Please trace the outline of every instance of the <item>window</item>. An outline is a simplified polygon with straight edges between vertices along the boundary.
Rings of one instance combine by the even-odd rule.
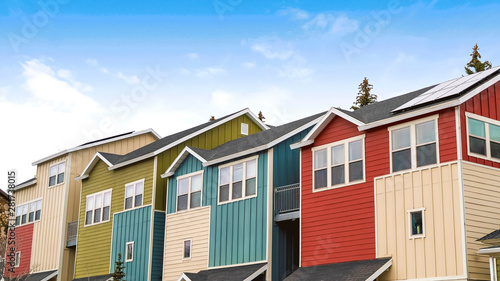
[[[20,265],[20,260],[21,252],[19,251],[15,253],[15,267],[19,267]]]
[[[315,148],[313,148],[314,168],[313,166],[314,178],[314,189],[334,188],[362,181],[364,180],[364,135],[362,136],[356,137]]]
[[[203,173],[198,172],[195,174],[185,175],[177,178],[177,210],[178,211],[200,207],[201,205],[201,199],[203,180]]]
[[[49,187],[53,186],[57,184],[60,184],[64,182],[65,166],[65,162],[51,166],[50,168],[49,175]]]
[[[129,262],[133,261],[134,247],[134,242],[127,242],[126,245],[126,257],[125,261],[128,262]]]
[[[241,123],[241,134],[244,135],[248,135],[248,124],[244,123]]]
[[[91,225],[109,221],[110,219],[111,192],[111,190],[107,190],[102,192],[92,194],[87,196],[86,203],[86,210],[85,225]]]
[[[190,259],[191,257],[191,248],[192,240],[186,240],[184,241],[183,242],[183,259]]]
[[[244,199],[256,196],[257,190],[257,157],[253,157],[255,158],[243,160],[234,164],[225,165],[220,167],[219,172],[219,203],[226,203],[232,201]]]
[[[40,199],[38,200],[29,202],[16,206],[16,226],[22,225],[40,220],[41,216],[41,206],[42,200]]]
[[[389,128],[391,137],[391,154],[392,172],[395,172],[429,165],[437,163],[438,154],[437,145],[437,117],[433,116],[430,121],[426,121],[418,123],[399,125],[393,128]]]
[[[468,142],[469,152],[472,156],[489,159],[496,161],[500,161],[500,122],[495,120],[472,114],[466,113],[468,120],[467,124],[468,128]]]
[[[130,209],[139,207],[143,205],[144,182],[144,179],[141,180],[136,182],[126,184],[125,189],[125,209]]]
[[[424,226],[424,212],[425,208],[419,208],[421,209],[417,209],[406,211],[408,212],[409,220],[409,237],[410,239],[414,238],[418,238],[425,237]]]

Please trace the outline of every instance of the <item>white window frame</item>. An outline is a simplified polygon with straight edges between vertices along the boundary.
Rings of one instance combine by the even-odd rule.
[[[258,168],[259,164],[258,161],[259,155],[247,158],[226,164],[222,165],[218,167],[218,186],[217,193],[218,205],[226,204],[228,203],[235,202],[252,198],[257,197],[258,193]],[[233,166],[237,165],[243,163],[242,192],[242,198],[232,199],[233,183]],[[256,164],[255,169],[256,169],[255,174],[255,180],[256,184],[255,189],[255,195],[246,196],[246,179],[247,181],[246,172],[246,162],[253,161],[254,159]],[[230,180],[229,185],[229,200],[220,202],[220,173],[221,169],[225,168],[230,167],[230,172],[229,176]]]
[[[134,258],[135,250],[135,241],[130,241],[132,242],[128,242],[126,243],[125,256],[125,262],[132,262]],[[130,245],[132,245],[132,258],[130,259],[128,259],[128,245],[132,244]]]
[[[21,251],[16,251],[15,254],[15,263],[14,267],[16,268],[20,266]]]
[[[192,239],[184,239],[182,245],[182,260],[184,261],[193,259],[192,258],[192,253],[193,243]],[[190,242],[189,253],[189,257],[186,258],[185,255],[185,242],[186,242],[188,241]]]
[[[64,184],[66,175],[66,161],[62,161],[62,162],[57,163],[49,166],[48,175],[48,180],[49,180],[48,184],[48,188],[52,188],[57,186],[60,185]],[[56,176],[55,174],[56,180],[54,185],[50,185],[50,171],[52,167],[57,166],[57,169],[59,169],[59,165],[62,165],[60,164],[64,164],[64,174],[63,181],[59,183],[57,183],[57,180],[60,173],[57,170]]]
[[[366,182],[366,168],[365,145],[365,134],[359,136],[353,137],[339,141],[323,145],[311,148],[312,154],[312,177],[313,181],[312,188],[313,192],[319,192],[327,190],[334,189],[357,184]],[[362,146],[363,175],[363,179],[350,182],[349,179],[349,160],[348,156],[349,152],[349,143],[353,142],[361,140]],[[344,144],[344,170],[345,176],[344,175],[345,183],[332,186],[331,171],[332,167],[331,150],[333,147]],[[326,149],[327,159],[326,169],[327,171],[327,186],[321,188],[315,189],[315,169],[314,165],[315,159],[315,152]]]
[[[112,199],[112,189],[108,189],[106,190],[87,195],[86,197],[85,206],[84,223],[84,227],[86,227],[100,224],[109,222],[111,219],[112,215],[111,211]],[[102,203],[100,208],[101,210],[101,218],[100,222],[95,223],[94,220],[94,216],[96,208],[95,205],[95,199],[96,195],[101,195],[102,200],[101,198]],[[104,215],[104,194],[109,192],[110,196],[110,204],[109,206],[110,212],[108,220],[102,220],[102,216]],[[90,197],[94,197],[93,202],[92,214],[91,223],[86,225],[87,213],[89,210],[86,209],[87,202],[89,198]]]
[[[500,162],[500,158],[495,158],[491,156],[491,145],[490,130],[489,125],[491,124],[496,126],[500,126],[500,121],[492,119],[482,116],[474,114],[469,112],[465,112],[466,118],[466,127],[467,147],[467,151],[468,155],[474,157],[490,161],[496,162]],[[478,120],[485,123],[485,139],[486,145],[485,147],[486,151],[486,155],[479,154],[470,152],[469,126],[469,118]]]
[[[440,165],[439,132],[438,128],[439,124],[438,120],[439,114],[434,115],[430,116],[416,120],[393,126],[388,127],[389,135],[389,140],[390,148],[389,146],[390,164],[390,174],[396,174],[406,172],[412,170],[416,170],[430,167]],[[435,124],[436,159],[436,163],[431,164],[423,166],[417,167],[417,156],[416,133],[416,125],[432,121],[434,120]],[[397,171],[393,172],[393,156],[392,131],[393,131],[407,127],[410,127],[410,146],[411,168],[409,169]],[[421,146],[429,143],[418,145]]]
[[[199,171],[177,177],[177,181],[176,202],[176,212],[181,212],[188,211],[193,209],[202,208],[203,194],[204,173],[203,169],[202,171]],[[196,176],[201,175],[202,180],[202,184],[200,192],[200,205],[199,207],[191,208],[190,204],[191,202],[191,192],[192,194],[191,187],[192,177]],[[179,180],[185,179],[189,177],[188,186],[188,192],[187,194],[188,198],[187,209],[182,210],[178,210],[178,199],[179,195],[178,190],[179,184]]]
[[[249,125],[246,123],[241,123],[241,134],[244,135],[248,135],[249,133]]]
[[[132,182],[128,183],[125,184],[124,189],[125,187],[124,200],[124,210],[127,211],[143,207],[144,206],[145,188],[146,190],[145,183],[145,178]],[[141,183],[142,182],[143,184],[143,188],[141,204],[140,206],[135,206],[135,199],[136,193],[135,195],[136,187],[137,183]],[[126,189],[128,185],[133,185],[132,205],[132,207],[130,208],[126,208],[126,199],[130,197],[126,197]]]
[[[20,211],[20,224],[15,226],[20,226],[38,222],[41,220],[41,214],[40,215],[40,217],[37,221],[36,216],[36,212],[38,211],[37,206],[37,202],[42,201],[42,198],[39,198],[32,200],[21,204],[16,206],[15,217],[17,223],[17,213],[19,209]],[[34,219],[31,223],[29,220],[29,216],[30,212],[29,205],[35,203]],[[26,222],[22,224],[22,215],[23,217],[22,211],[25,206],[27,211],[26,214]],[[41,213],[41,209],[42,209],[40,205],[40,213]]]
[[[409,239],[425,238],[425,233],[427,226],[426,228],[425,221],[425,207],[421,207],[423,208],[419,208],[408,210],[407,209],[408,225],[408,229]],[[422,234],[413,235],[412,232],[412,226],[411,213],[421,212],[422,214],[422,223],[423,229]]]

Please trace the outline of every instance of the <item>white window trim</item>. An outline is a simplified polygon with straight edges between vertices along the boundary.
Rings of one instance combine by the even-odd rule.
[[[16,268],[20,266],[21,252],[22,251],[16,251],[15,255],[16,259],[15,257],[15,263],[14,267]],[[19,254],[19,258],[17,260],[17,254]]]
[[[218,178],[217,193],[218,205],[221,205],[257,197],[258,193],[258,167],[259,165],[258,160],[259,156],[257,154],[256,156],[250,157],[240,160],[222,165],[218,166]],[[237,199],[232,199],[233,177],[233,169],[230,169],[229,195],[229,200],[220,203],[220,173],[221,169],[233,166],[250,161],[256,160],[256,173],[255,177],[256,181],[256,190],[254,195],[245,196],[246,192],[246,164],[243,165],[242,193],[242,197]]]
[[[241,135],[248,135],[249,133],[249,124],[245,123],[241,123],[241,131],[240,129]]]
[[[203,202],[202,204],[203,198],[203,192],[204,174],[204,170],[200,171],[199,171],[188,174],[182,175],[178,177],[177,176],[176,189],[177,187],[176,194],[176,213],[178,213],[196,209],[203,207]],[[191,178],[198,175],[202,175],[202,184],[201,191],[200,206],[198,207],[192,208],[190,207],[191,199]],[[188,193],[187,192],[188,198],[187,209],[182,210],[178,210],[178,200],[177,200],[179,196],[178,191],[178,181],[186,178],[189,178]]]
[[[125,258],[125,262],[132,262],[134,258],[135,252],[135,241],[130,241],[132,242],[128,242],[126,243]],[[132,246],[132,259],[128,259],[128,245],[131,244]]]
[[[425,220],[425,207],[421,207],[423,208],[419,208],[408,210],[407,211],[408,221],[407,226],[408,224],[408,229],[409,239],[425,238],[426,229]],[[411,213],[415,213],[416,212],[422,212],[422,220],[423,230],[422,234],[414,235],[412,235],[411,215]]]
[[[436,166],[440,164],[439,133],[439,124],[438,120],[439,114],[434,115],[419,119],[389,127],[388,126],[389,136],[389,142],[390,170],[390,174],[397,174],[403,172],[416,170],[421,168],[426,167]],[[417,168],[416,146],[416,131],[415,127],[419,124],[435,120],[436,151],[436,163],[418,167]],[[392,131],[404,128],[406,127],[410,127],[410,138],[411,164],[411,168],[405,170],[393,171],[393,161],[392,157],[393,153],[392,144]]]
[[[125,191],[124,196],[124,210],[127,211],[136,209],[141,207],[144,205],[145,189],[146,191],[145,182],[145,178],[132,182],[124,184]],[[135,195],[136,184],[142,182],[143,182],[143,189],[141,205],[136,207],[135,204],[135,199],[136,193]],[[126,206],[126,198],[126,187],[130,185],[133,185],[132,207],[127,209]]]
[[[494,162],[500,162],[500,158],[495,158],[491,156],[491,149],[490,140],[491,142],[490,135],[489,124],[500,126],[500,121],[471,113],[469,112],[465,112],[466,120],[466,129],[467,147],[467,151],[468,155],[474,157]],[[485,125],[486,155],[483,155],[470,152],[469,129],[469,118],[475,119],[481,121],[485,123]]]
[[[27,214],[26,220],[27,222],[23,224],[21,223],[17,226],[22,226],[30,224],[39,222],[41,220],[42,216],[41,214],[39,220],[34,219],[34,221],[30,222],[29,221],[29,206],[31,203],[35,203],[35,205],[37,201],[42,201],[42,205],[43,203],[42,197],[30,201],[24,202],[21,204],[16,206],[16,211],[17,213],[17,208],[20,208],[25,206],[26,204],[27,208]],[[36,219],[36,204],[35,206],[35,213],[34,215]],[[20,220],[22,223],[22,212],[21,215],[21,220]],[[41,206],[40,212],[43,208]],[[17,216],[14,217],[14,218],[15,219]],[[41,213],[42,215],[42,212]]]
[[[50,165],[48,171],[48,180],[49,180],[48,184],[48,188],[50,189],[56,187],[65,183],[67,163],[66,164],[66,160]],[[59,164],[65,163],[64,175],[64,179],[63,182],[59,183],[57,183],[57,177],[59,173],[57,174],[56,175],[56,182],[55,184],[51,186],[50,183],[50,171],[51,167],[61,165]]]
[[[112,197],[112,189],[108,189],[106,190],[87,195],[86,196],[85,206],[84,221],[84,227],[87,227],[109,222],[110,221],[113,214],[111,213]],[[108,193],[106,192],[110,192],[110,197],[111,199],[109,207],[110,207],[110,212],[109,219],[104,221],[102,219],[99,223],[94,223],[95,199],[94,201],[94,207],[92,210],[92,223],[88,224],[86,224],[86,212],[87,214],[86,205],[89,197],[93,197],[95,198],[95,196],[101,194],[102,196],[102,201],[103,201],[101,209],[101,216],[103,215],[104,203],[104,193]]]
[[[182,247],[182,261],[184,261],[191,260],[192,258],[192,253],[193,243],[192,238],[188,239],[183,240]],[[185,252],[184,253],[185,249],[185,243],[186,241],[190,241],[189,256],[189,258],[185,258],[184,256]]]
[[[313,193],[328,190],[354,185],[366,182],[366,168],[365,145],[365,134],[353,137],[339,141],[315,147],[311,148],[312,154],[312,178],[313,182],[312,187]],[[343,160],[345,160],[344,164],[346,176],[345,177],[345,183],[333,186],[331,182],[331,170],[332,166],[331,153],[331,148],[339,145],[344,144],[344,153],[348,156],[349,142],[359,141],[357,140],[362,140],[362,147],[363,175],[363,179],[349,182],[349,172],[348,167],[349,161],[348,157]],[[315,151],[324,150],[322,149],[327,149],[327,163],[326,167],[327,171],[327,186],[322,188],[315,189],[315,178],[314,174],[315,170],[314,165]]]

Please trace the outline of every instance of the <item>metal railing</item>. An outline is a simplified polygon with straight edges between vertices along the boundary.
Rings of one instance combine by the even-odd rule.
[[[66,247],[71,247],[76,246],[77,235],[78,225],[78,221],[75,221],[68,223],[67,232],[67,240]]]
[[[297,183],[292,185],[282,186],[274,189],[274,205],[275,215],[283,214],[285,213],[297,211],[300,209],[300,185],[301,184]]]

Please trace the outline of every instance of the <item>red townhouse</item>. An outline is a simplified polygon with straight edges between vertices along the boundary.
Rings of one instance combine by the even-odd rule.
[[[290,146],[301,151],[301,165],[300,254],[299,269],[284,280],[489,280],[492,264],[487,255],[481,255],[478,251],[483,245],[476,240],[500,227],[500,161],[500,67],[455,79],[349,111],[332,107],[303,140]]]

